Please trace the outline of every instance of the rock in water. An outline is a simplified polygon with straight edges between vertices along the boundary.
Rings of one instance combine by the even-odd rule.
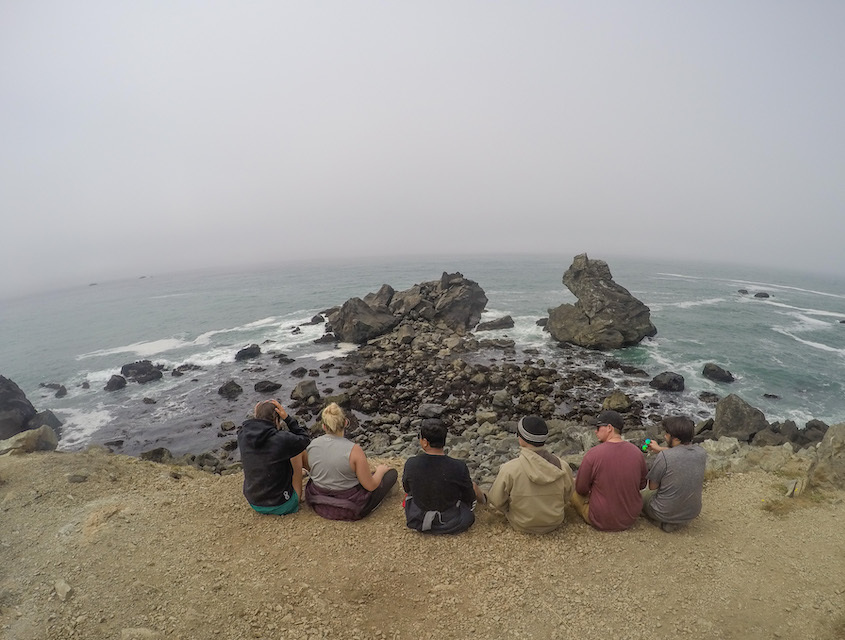
[[[135,362],[121,366],[121,375],[138,383],[142,384],[162,378],[162,373],[159,367],[157,367],[148,360],[135,361]]]
[[[659,374],[653,378],[649,384],[650,387],[659,390],[674,392],[680,392],[684,390],[685,382],[683,376],[677,373],[668,371]]]
[[[241,349],[236,353],[235,358],[236,361],[240,361],[257,357],[261,354],[261,350],[258,344],[252,344],[247,347]]]
[[[260,381],[254,385],[254,391],[262,393],[271,393],[279,389],[282,385],[278,383],[267,380],[262,380],[264,381]]]
[[[628,290],[614,282],[607,263],[601,260],[590,260],[585,253],[575,257],[572,264],[563,275],[563,283],[579,300],[574,304],[565,304],[550,310],[547,328],[555,340],[598,350],[614,349],[639,343],[643,338],[656,335],[657,330],[651,322],[649,308],[630,294]]]
[[[706,363],[703,368],[702,373],[708,379],[718,382],[730,383],[734,381],[735,379],[732,373],[719,366],[714,363]]]
[[[23,391],[10,379],[0,376],[0,440],[8,438],[28,428],[27,424],[36,414],[36,410],[26,397]]]
[[[510,314],[505,316],[488,322],[478,324],[475,330],[478,331],[495,330],[513,328],[514,326],[514,322]]]
[[[126,385],[126,379],[122,376],[116,374],[111,376],[111,377],[105,386],[103,390],[110,391],[115,391],[124,388]]]
[[[218,389],[218,394],[229,400],[235,400],[243,391],[242,387],[233,380],[229,380]]]

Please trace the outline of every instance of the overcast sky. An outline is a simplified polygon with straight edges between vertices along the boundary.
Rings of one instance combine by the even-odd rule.
[[[580,252],[721,260],[845,274],[845,37],[845,2],[827,2],[366,2],[58,1],[0,0],[0,294],[200,267],[268,262],[279,251],[287,258],[451,253],[560,252],[568,258]]]

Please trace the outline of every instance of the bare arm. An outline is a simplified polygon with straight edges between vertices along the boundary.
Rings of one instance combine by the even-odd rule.
[[[359,482],[367,491],[373,491],[380,485],[383,478],[389,467],[383,464],[376,467],[375,473],[371,473],[370,468],[363,450],[359,445],[355,444],[350,453],[349,460],[350,468],[354,471]]]

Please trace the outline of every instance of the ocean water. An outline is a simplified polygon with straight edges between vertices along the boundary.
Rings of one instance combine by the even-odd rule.
[[[203,271],[87,285],[63,291],[0,301],[0,373],[16,382],[39,410],[52,409],[65,423],[60,449],[76,449],[98,440],[98,434],[119,425],[124,433],[147,434],[144,444],[196,450],[214,439],[175,442],[168,439],[170,425],[192,419],[213,422],[225,419],[241,420],[248,406],[220,406],[215,390],[232,373],[234,352],[251,343],[261,344],[264,351],[282,352],[294,358],[326,359],[355,347],[345,344],[338,349],[312,343],[323,333],[323,325],[306,325],[314,314],[354,296],[361,297],[387,283],[399,290],[439,277],[443,271],[459,271],[482,286],[489,300],[482,322],[510,313],[516,327],[486,335],[512,337],[521,348],[534,347],[552,363],[559,348],[536,323],[551,307],[576,300],[560,281],[572,256],[497,256],[370,261],[289,263],[256,270],[226,273]],[[813,417],[831,424],[845,420],[845,309],[845,278],[686,262],[660,262],[593,256],[607,260],[615,280],[650,307],[658,336],[608,355],[654,374],[671,370],[685,376],[686,392],[660,399],[673,410],[705,418],[714,408],[697,400],[698,392],[736,393],[764,412],[769,421],[793,419],[801,426]],[[181,378],[166,377],[146,385],[131,384],[116,394],[103,391],[105,383],[123,364],[146,358],[170,367],[190,362],[204,368]],[[730,386],[711,382],[700,374],[705,362],[716,362],[738,377]],[[39,383],[64,383],[69,395],[59,399]],[[295,380],[284,379],[278,397],[287,399]],[[146,396],[164,399],[153,406],[141,404]],[[636,391],[644,399],[656,393],[644,386]],[[767,300],[752,297],[760,290],[771,294]]]

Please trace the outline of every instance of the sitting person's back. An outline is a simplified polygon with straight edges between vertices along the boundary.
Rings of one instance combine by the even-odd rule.
[[[310,480],[305,488],[306,500],[318,515],[332,520],[358,520],[368,515],[381,503],[398,479],[398,472],[385,465],[378,465],[374,473],[371,472],[364,451],[360,446],[345,438],[345,430],[349,422],[342,410],[336,403],[332,403],[323,409],[321,421],[325,434],[310,442],[302,463],[310,473]]]
[[[543,534],[554,530],[564,521],[565,508],[569,501],[573,488],[572,474],[568,466],[546,450],[544,444],[548,434],[547,423],[537,416],[527,416],[518,422],[517,435],[520,447],[519,457],[502,465],[488,496],[489,506],[505,514],[514,529],[529,533]]]
[[[469,528],[475,520],[473,510],[476,499],[484,496],[472,481],[465,463],[445,455],[444,449],[447,431],[446,427],[440,420],[425,420],[420,431],[420,442],[423,452],[406,461],[402,482],[406,495],[404,503],[407,527],[427,533],[459,533]]]
[[[653,440],[649,443],[650,450],[659,452],[652,464],[648,474],[648,489],[644,491],[643,513],[651,520],[659,524],[666,531],[671,531],[680,526],[684,526],[700,514],[702,506],[702,495],[707,456],[703,448],[692,443],[694,432],[694,422],[689,418],[684,416],[664,417],[663,424],[667,447],[658,446]]]

